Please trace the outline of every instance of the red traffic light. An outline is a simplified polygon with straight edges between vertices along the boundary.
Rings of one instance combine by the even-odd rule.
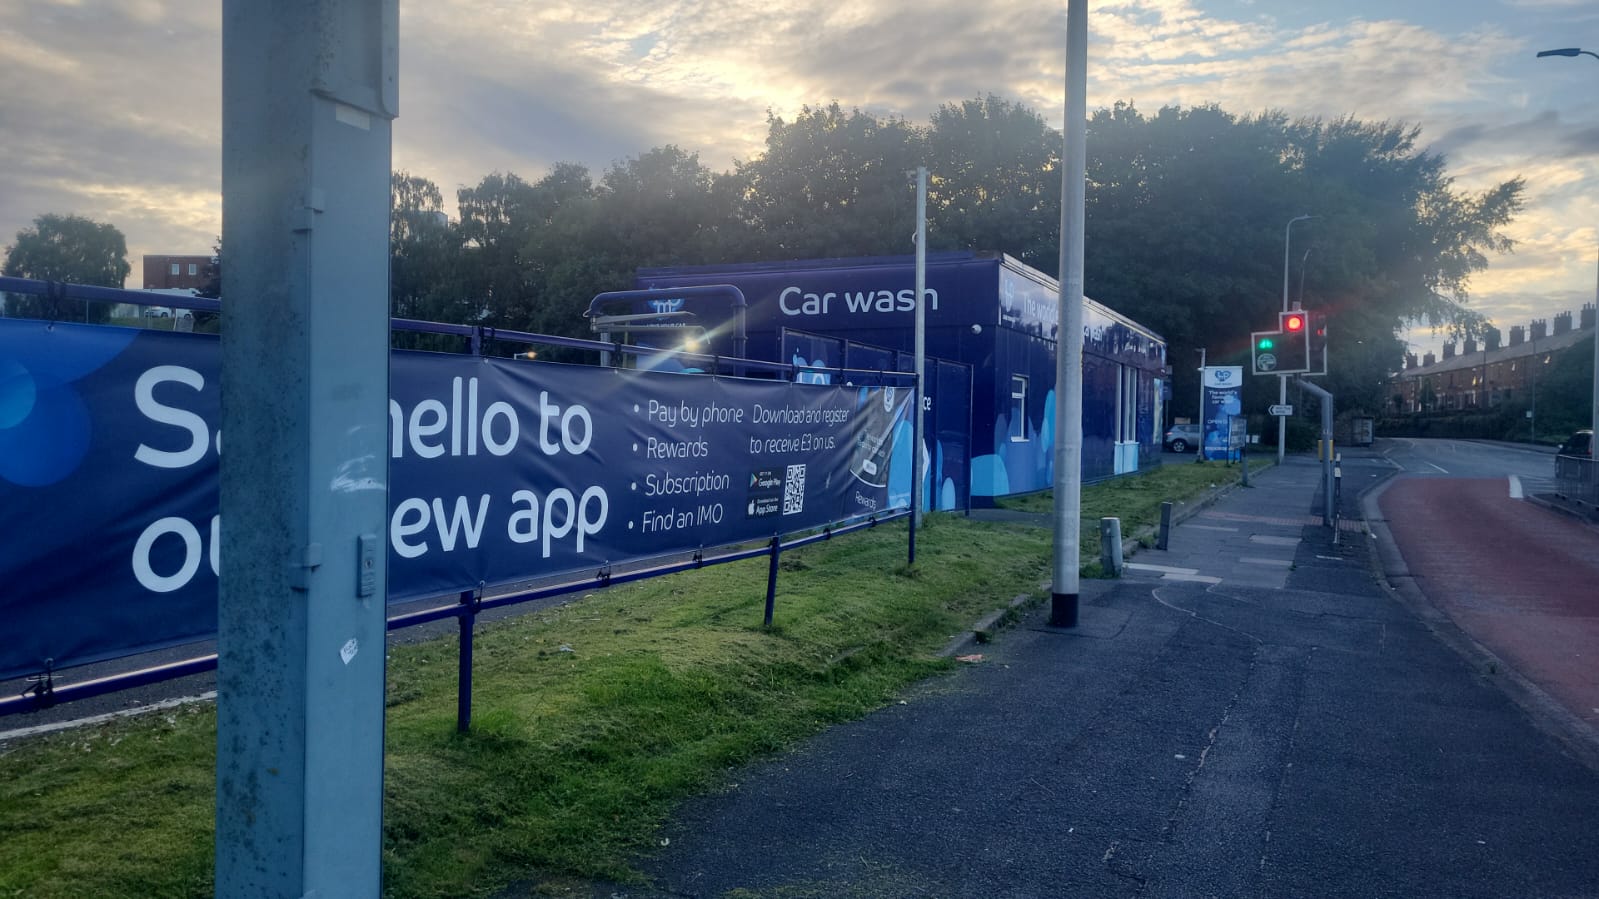
[[[1291,333],[1304,331],[1305,326],[1305,319],[1303,315],[1297,314],[1289,314],[1282,317],[1282,326],[1284,330]]]

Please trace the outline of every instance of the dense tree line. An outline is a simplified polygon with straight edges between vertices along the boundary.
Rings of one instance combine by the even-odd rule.
[[[914,222],[913,169],[930,168],[929,249],[1001,250],[1053,276],[1058,260],[1061,137],[1037,112],[1003,98],[989,96],[944,105],[923,125],[831,105],[804,108],[790,120],[769,114],[764,151],[722,173],[709,170],[694,153],[666,145],[614,164],[597,177],[582,165],[560,163],[536,180],[497,171],[456,192],[457,217],[445,216],[443,192],[425,177],[401,171],[393,178],[393,312],[398,316],[563,334],[583,334],[581,311],[595,293],[628,287],[638,266],[910,253]],[[1276,112],[1238,116],[1213,106],[1162,108],[1151,116],[1120,102],[1089,120],[1085,288],[1088,295],[1142,322],[1168,338],[1177,408],[1186,410],[1197,393],[1197,348],[1206,348],[1213,364],[1247,364],[1248,333],[1272,326],[1283,298],[1283,226],[1301,213],[1317,216],[1295,228],[1289,276],[1292,298],[1330,315],[1331,388],[1343,407],[1380,408],[1383,377],[1400,365],[1399,327],[1417,322],[1472,334],[1483,325],[1467,304],[1470,277],[1487,266],[1486,253],[1511,249],[1502,229],[1521,206],[1522,181],[1514,179],[1478,194],[1455,190],[1443,157],[1426,151],[1414,125],[1292,118]]]
[[[397,314],[559,333],[579,333],[583,305],[597,292],[628,286],[637,266],[910,253],[915,199],[907,173],[923,163],[930,168],[929,249],[1001,250],[1053,275],[1058,263],[1061,137],[1034,110],[992,95],[942,106],[925,126],[830,105],[805,108],[791,120],[769,115],[764,152],[723,172],[711,172],[692,154],[668,145],[614,165],[596,180],[584,167],[563,163],[535,183],[497,172],[458,192],[459,221],[440,223],[441,194],[430,182],[402,172],[395,180],[395,297]],[[1213,106],[1162,108],[1151,116],[1120,102],[1089,120],[1085,285],[1087,294],[1151,327],[1168,339],[1178,408],[1197,393],[1195,349],[1205,347],[1212,364],[1247,364],[1248,332],[1270,327],[1282,302],[1284,226],[1295,215],[1317,216],[1295,228],[1290,265],[1290,300],[1329,313],[1332,376],[1326,380],[1344,407],[1380,408],[1382,380],[1401,361],[1400,327],[1418,322],[1469,335],[1484,324],[1467,303],[1471,275],[1487,266],[1487,253],[1511,249],[1502,230],[1521,206],[1519,178],[1477,194],[1455,190],[1443,157],[1426,151],[1414,125],[1292,118],[1276,112],[1239,116]],[[1250,389],[1275,390],[1275,379],[1257,379]]]

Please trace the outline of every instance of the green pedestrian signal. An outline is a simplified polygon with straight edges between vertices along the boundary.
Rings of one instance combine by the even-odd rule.
[[[1251,334],[1251,357],[1252,373],[1256,375],[1277,374],[1280,369],[1279,349],[1283,334],[1277,330],[1272,332],[1255,332]]]

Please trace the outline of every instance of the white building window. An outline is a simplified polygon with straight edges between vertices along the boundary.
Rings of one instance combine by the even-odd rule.
[[[1012,375],[1011,380],[1011,407],[1009,437],[1014,442],[1026,442],[1028,439],[1026,431],[1026,407],[1028,380],[1026,376]]]
[[[171,263],[169,267],[169,275],[176,276],[180,274],[180,263]]]
[[[193,263],[189,263],[187,267],[189,277],[190,276],[194,276],[198,274],[198,268],[197,264]]]
[[[1117,442],[1131,442],[1137,440],[1138,370],[1129,366],[1120,366],[1119,375],[1120,379],[1118,395],[1118,423]]]

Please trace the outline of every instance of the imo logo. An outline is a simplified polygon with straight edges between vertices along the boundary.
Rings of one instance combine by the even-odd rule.
[[[685,304],[685,298],[672,298],[668,299],[647,300],[647,304],[653,312],[660,314],[677,312],[682,310]]]
[[[137,332],[123,329],[98,329],[108,333],[95,333],[87,329],[58,326],[47,329],[35,324],[0,330],[0,479],[21,487],[41,487],[60,482],[75,471],[87,453],[91,435],[90,415],[74,383],[104,365],[125,348]]]

